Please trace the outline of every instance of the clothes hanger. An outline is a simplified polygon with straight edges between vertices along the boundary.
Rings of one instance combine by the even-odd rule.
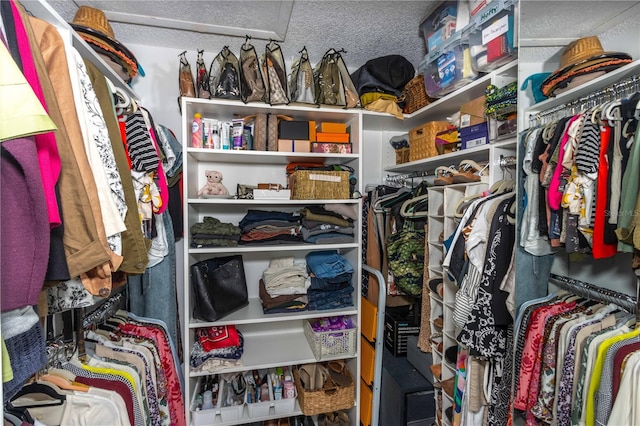
[[[87,392],[91,386],[71,381],[63,377],[57,375],[51,374],[45,374],[39,377],[39,381],[43,381],[54,384],[60,388],[65,390]]]
[[[66,395],[63,394],[62,390],[53,383],[39,382],[33,382],[22,387],[11,399],[12,406],[19,407],[28,408],[32,406],[53,405],[62,405],[66,400]],[[15,401],[21,397],[26,396],[32,394],[43,394],[51,398],[51,404],[23,405],[15,405]]]
[[[402,205],[400,213],[402,217],[409,218],[426,217],[428,214],[428,210],[420,211],[415,211],[413,210],[419,202],[428,199],[428,194],[424,194],[410,199],[405,201]]]

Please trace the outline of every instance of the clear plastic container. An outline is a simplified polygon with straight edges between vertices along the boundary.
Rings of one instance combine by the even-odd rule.
[[[488,4],[474,17],[465,32],[470,44],[470,52],[473,69],[479,72],[490,72],[516,59],[518,55],[517,26],[517,17],[516,2],[512,0],[495,0]]]
[[[420,72],[424,72],[425,88],[429,97],[437,98],[442,97],[466,85],[476,79],[479,74],[472,68],[470,51],[468,39],[461,33],[458,33],[452,37],[437,50],[428,54],[425,60],[419,65]]]

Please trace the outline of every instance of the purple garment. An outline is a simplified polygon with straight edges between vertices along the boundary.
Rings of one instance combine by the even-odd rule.
[[[49,218],[47,212],[47,205],[39,169],[36,144],[33,137],[5,141],[1,144],[0,177],[0,214],[2,218],[0,222],[0,247],[2,251],[0,276],[1,290],[1,311],[4,312],[26,306],[37,304],[39,293],[42,288],[48,264],[50,237]]]

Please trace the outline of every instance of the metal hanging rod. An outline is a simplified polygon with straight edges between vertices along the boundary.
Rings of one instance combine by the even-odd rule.
[[[517,158],[514,156],[508,156],[500,155],[499,163],[498,163],[500,168],[516,168],[517,164]]]
[[[403,184],[408,180],[415,178],[429,177],[432,173],[427,171],[419,171],[417,172],[413,172],[408,174],[396,175],[387,175],[384,180],[388,183],[392,183]]]
[[[636,92],[640,91],[640,76],[636,74],[618,82],[610,85],[581,97],[549,109],[530,115],[529,119],[531,123],[536,122],[539,124],[549,119],[555,119],[564,117],[568,114],[573,114],[622,97],[628,96]]]
[[[594,300],[597,300],[609,303],[613,303],[621,307],[631,313],[640,313],[637,304],[637,298],[632,296],[608,289],[604,288],[568,277],[558,275],[551,273],[550,278],[551,282],[555,285],[571,292],[579,296]]]

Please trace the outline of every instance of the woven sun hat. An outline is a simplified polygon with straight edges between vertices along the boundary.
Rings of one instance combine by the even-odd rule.
[[[80,6],[76,13],[71,25],[82,38],[92,46],[96,46],[114,53],[127,67],[130,71],[130,76],[133,77],[138,73],[138,63],[133,53],[115,38],[114,32],[103,11],[98,9],[87,6]]]
[[[569,75],[584,74],[605,70],[607,72],[631,62],[632,58],[627,53],[619,52],[608,52],[604,50],[600,41],[597,36],[588,36],[574,41],[564,48],[562,53],[560,63],[560,67],[542,82],[543,92],[548,96],[552,96],[556,85],[565,77]]]

